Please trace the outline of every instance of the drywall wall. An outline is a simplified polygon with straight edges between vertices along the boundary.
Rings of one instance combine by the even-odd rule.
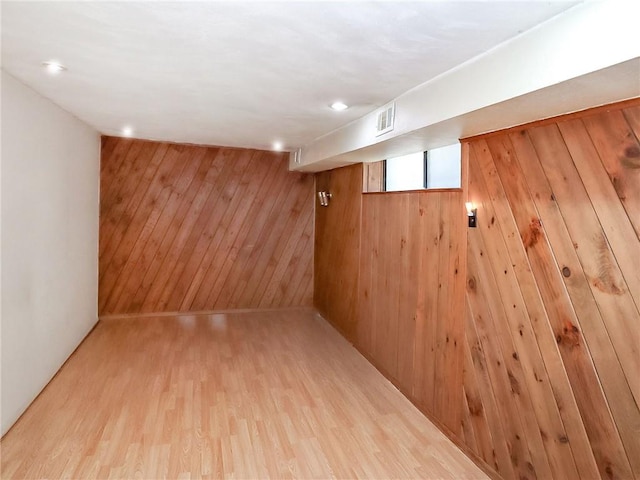
[[[1,429],[3,435],[47,383],[97,321],[97,266],[99,179],[99,134],[91,128],[3,71],[1,88],[2,140],[1,218],[2,228],[2,275]]]
[[[104,137],[102,150],[99,282],[99,315],[141,313],[311,306],[313,291],[313,175],[287,171],[286,154],[259,150],[195,146],[108,137]]]

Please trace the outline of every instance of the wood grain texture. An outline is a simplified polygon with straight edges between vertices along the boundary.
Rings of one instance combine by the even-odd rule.
[[[376,192],[385,192],[385,161],[377,161],[379,162],[363,163],[363,192],[373,193]]]
[[[107,137],[103,137],[101,161],[101,188],[99,290],[99,315],[136,313],[214,310],[237,308],[311,306],[313,278],[313,176],[288,172],[286,155],[263,151],[182,145]]]
[[[416,192],[362,195],[362,165],[321,173],[316,176],[317,190],[329,190],[333,196],[328,208],[316,207],[316,266],[315,307],[343,332],[348,339],[362,352],[418,406],[438,419],[453,432],[462,433],[461,409],[459,405],[462,400],[462,360],[465,259],[464,211],[461,191]]]
[[[466,221],[461,190],[445,190],[362,194],[363,183],[368,182],[359,165],[316,174],[316,190],[343,191],[330,201],[329,208],[316,208],[316,260],[315,307],[332,323],[388,378],[416,405],[452,437],[463,437],[463,405],[464,325],[464,303],[466,271]],[[484,438],[485,430],[481,430],[474,437]]]
[[[637,236],[639,179],[636,165],[640,152],[637,131],[640,102],[634,101],[469,140],[469,198],[478,208],[479,226],[468,231],[467,315],[464,360],[463,438],[466,446],[504,478],[640,478],[640,416],[638,392],[640,349],[640,326],[638,268],[640,241]]]
[[[0,472],[3,479],[55,478],[170,479],[232,478],[251,479],[333,478],[484,479],[485,475],[321,318],[309,311],[198,315],[101,321],[38,398],[1,441],[2,454]]]
[[[350,249],[341,259],[358,283],[354,345],[410,399],[491,474],[506,479],[615,479],[640,478],[640,349],[639,211],[640,99],[485,135],[463,142],[464,192],[418,192],[354,195],[351,208],[361,209],[361,238],[359,248],[323,230],[327,225],[318,224],[320,235],[337,248]],[[468,197],[478,208],[478,229],[465,228],[461,202]],[[315,284],[317,289],[327,288],[330,275]],[[350,262],[359,259],[357,272]],[[464,275],[466,286],[456,275]]]
[[[361,220],[362,163],[321,173],[316,175],[316,191],[328,191],[332,195],[328,207],[322,207],[316,199],[315,230],[314,287],[314,307],[351,341],[355,341],[357,324],[357,292],[359,277],[359,258],[352,253],[359,251]]]

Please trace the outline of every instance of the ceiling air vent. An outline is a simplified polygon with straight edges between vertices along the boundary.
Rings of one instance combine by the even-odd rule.
[[[393,130],[394,126],[395,114],[395,102],[389,104],[384,107],[377,113],[376,132],[376,136],[378,136]]]

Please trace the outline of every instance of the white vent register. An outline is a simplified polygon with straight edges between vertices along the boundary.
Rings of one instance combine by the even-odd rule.
[[[394,126],[395,114],[395,101],[383,107],[377,114],[376,131],[376,136],[381,135],[393,130]]]

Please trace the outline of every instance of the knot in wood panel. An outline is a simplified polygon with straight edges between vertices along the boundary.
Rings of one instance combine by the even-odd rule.
[[[622,295],[625,293],[624,282],[621,278],[619,269],[611,251],[608,242],[601,233],[596,241],[599,255],[598,258],[598,268],[597,277],[592,279],[592,285],[599,290],[605,293],[616,295]]]
[[[562,344],[571,348],[578,347],[580,344],[580,337],[581,335],[579,329],[573,324],[569,321],[566,321],[562,329],[562,332],[556,336],[556,340],[558,344]]]
[[[481,401],[477,398],[466,395],[467,399],[468,406],[470,414],[477,417],[481,416],[483,412],[483,406]]]
[[[640,149],[637,145],[633,145],[625,148],[624,152],[624,156],[620,159],[622,164],[627,168],[636,169],[640,169]]]
[[[510,383],[512,392],[518,395],[520,395],[521,391],[519,384],[519,382],[510,370],[508,370],[508,376]]]
[[[539,240],[542,235],[542,224],[540,219],[534,216],[531,220],[527,230],[523,233],[522,238],[526,250],[535,245]]]

